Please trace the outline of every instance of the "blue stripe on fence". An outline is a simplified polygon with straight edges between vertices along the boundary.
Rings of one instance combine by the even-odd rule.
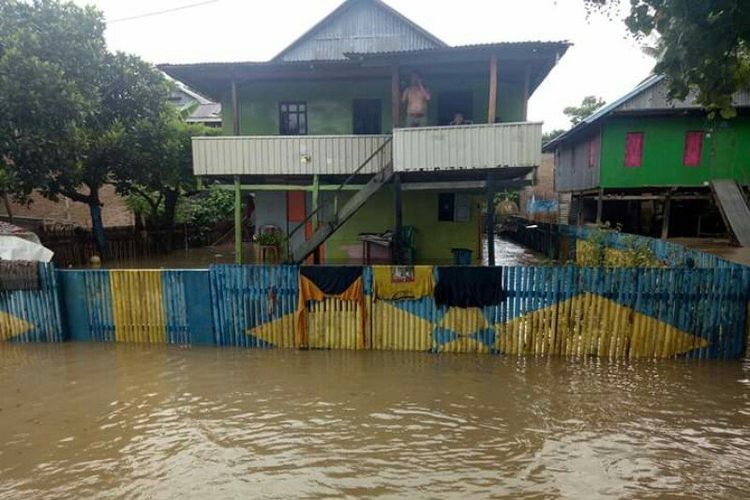
[[[294,334],[282,330],[289,327],[288,322],[280,323],[265,335],[253,335],[250,331],[264,324],[272,324],[294,313],[297,307],[298,287],[298,268],[294,266],[255,266],[215,265],[210,268],[212,317],[214,328],[215,340],[218,345],[230,345],[250,347],[268,347],[284,344],[283,334]]]

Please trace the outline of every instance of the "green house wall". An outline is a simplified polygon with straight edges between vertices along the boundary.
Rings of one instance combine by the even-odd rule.
[[[653,186],[701,186],[712,179],[730,178],[745,184],[750,183],[750,117],[740,117],[727,121],[712,122],[700,117],[642,117],[615,117],[604,125],[601,148],[601,161],[600,182],[602,188],[635,188]],[[701,164],[697,166],[684,166],[683,157],[686,132],[700,130],[705,132]],[[644,132],[643,164],[639,167],[624,167],[626,134],[630,132]]]
[[[450,263],[452,259],[451,249],[458,247],[472,249],[475,260],[479,260],[480,237],[481,197],[471,196],[471,208],[469,222],[454,222],[438,221],[438,192],[413,192],[405,191],[402,196],[403,208],[403,225],[416,228],[414,245],[416,262],[421,263]],[[361,243],[357,236],[363,232],[382,232],[394,229],[394,194],[391,186],[386,186],[369,199],[359,211],[327,240],[325,247],[325,260],[330,263],[350,262],[353,254],[361,252]],[[348,198],[350,194],[340,199],[340,203]]]
[[[390,78],[352,81],[312,81],[262,82],[243,84],[238,87],[240,111],[240,135],[279,135],[279,103],[285,101],[303,101],[307,103],[308,135],[340,135],[353,133],[353,103],[354,99],[377,98],[382,100],[382,131],[389,134],[392,130]],[[432,93],[428,116],[429,124],[436,124],[440,93],[444,91],[471,90],[473,94],[473,113],[475,123],[487,122],[487,111],[489,99],[488,78],[456,76],[425,78],[425,84]],[[500,79],[498,87],[497,115],[502,122],[524,121],[524,88],[519,82]],[[222,98],[223,120],[223,131],[225,135],[232,135],[233,116],[230,96],[227,92]]]

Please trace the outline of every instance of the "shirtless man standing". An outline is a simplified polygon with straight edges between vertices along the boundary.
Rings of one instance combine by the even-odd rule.
[[[405,89],[402,95],[402,103],[406,103],[407,113],[407,118],[406,127],[421,127],[427,125],[427,113],[428,103],[431,99],[431,95],[428,90],[424,87],[420,78],[415,72],[411,76],[411,85]]]

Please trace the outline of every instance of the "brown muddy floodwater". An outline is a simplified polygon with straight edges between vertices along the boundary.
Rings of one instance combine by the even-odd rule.
[[[339,496],[368,497],[655,498],[750,498],[750,364],[739,362],[621,362],[519,359],[487,356],[362,352],[313,352],[124,346],[74,343],[61,345],[3,345],[0,354],[0,498],[307,498]]]

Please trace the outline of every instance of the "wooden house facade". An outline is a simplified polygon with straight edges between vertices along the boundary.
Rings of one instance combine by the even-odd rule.
[[[568,48],[567,42],[521,42],[451,47],[378,0],[349,0],[268,62],[212,63],[159,66],[165,73],[222,102],[224,137],[194,139],[195,173],[210,182],[230,182],[240,201],[248,191],[254,193],[256,226],[278,226],[288,239],[290,260],[298,261],[312,254],[317,260],[331,263],[359,261],[364,256],[363,234],[392,234],[392,248],[374,248],[373,260],[399,260],[407,243],[416,262],[450,261],[453,248],[468,248],[481,259],[482,205],[489,191],[526,185],[541,159],[541,123],[527,122],[527,100]],[[425,127],[407,129],[402,94],[413,74],[418,74],[431,94]],[[459,126],[448,126],[458,113],[466,120]],[[238,205],[238,228],[244,210]]]
[[[726,205],[742,200],[750,185],[750,95],[742,91],[733,97],[738,116],[728,120],[710,119],[691,94],[683,101],[671,101],[667,95],[667,81],[661,76],[651,76],[627,95],[600,109],[571,130],[543,146],[544,151],[555,154],[555,185],[558,192],[572,194],[571,223],[602,222],[622,225],[626,231],[661,237],[680,236],[688,237],[719,233],[732,228]],[[721,190],[728,185],[733,194],[727,199]]]

